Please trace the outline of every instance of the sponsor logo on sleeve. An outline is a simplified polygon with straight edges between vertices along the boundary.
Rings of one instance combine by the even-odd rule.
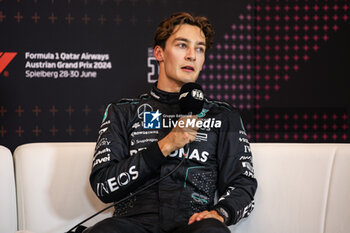
[[[99,141],[102,135],[106,132],[108,128],[106,127],[99,130],[99,136],[97,140],[98,141]]]
[[[110,120],[107,121],[102,123],[100,127],[101,128],[102,128],[110,124]]]
[[[239,130],[239,134],[241,134],[247,136],[246,132],[243,130]]]
[[[251,160],[252,156],[241,156],[239,160]]]
[[[250,204],[248,204],[244,209],[238,210],[236,213],[237,218],[238,216],[238,221],[243,218],[248,217],[254,208],[255,203],[253,199]]]
[[[247,138],[241,138],[240,136],[239,141],[242,142],[250,144],[249,143],[249,142]]]
[[[132,128],[136,129],[140,127],[141,126],[140,122],[137,122],[133,124]]]
[[[97,159],[94,160],[92,167],[94,167],[99,164],[107,162],[111,161],[110,160],[110,154],[107,154],[107,156]]]
[[[111,152],[112,151],[108,148],[105,148],[105,149],[98,151],[95,153],[93,160],[98,156],[102,154]]]
[[[231,192],[235,189],[235,187],[229,186],[227,190],[226,189],[226,193],[219,198],[218,202],[222,201],[223,200],[227,197],[230,196]]]
[[[251,153],[251,149],[249,145],[244,145],[244,152],[247,153]]]
[[[110,145],[111,141],[107,141],[109,140],[106,138],[101,138],[98,142],[95,149],[95,153],[101,146],[106,146]]]
[[[254,178],[254,169],[250,162],[242,162],[242,166],[247,169],[243,174],[248,177],[250,177]]]
[[[104,194],[108,194],[112,192],[116,191],[121,187],[126,185],[130,183],[130,181],[136,180],[138,178],[139,174],[138,170],[136,170],[136,166],[131,166],[128,171],[120,173],[118,176],[109,179],[104,183],[97,183],[97,196],[104,196]]]
[[[107,131],[107,128],[101,128],[103,129],[99,130],[99,135],[101,135]]]

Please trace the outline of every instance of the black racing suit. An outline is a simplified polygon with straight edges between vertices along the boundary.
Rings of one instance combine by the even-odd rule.
[[[205,100],[202,112],[198,116],[203,120],[194,142],[190,143],[188,156],[181,167],[169,177],[145,191],[117,205],[115,209],[115,215],[141,219],[143,223],[156,225],[163,231],[168,232],[187,223],[189,219],[194,213],[206,210],[220,209],[226,217],[226,225],[236,224],[241,218],[247,217],[254,207],[254,196],[257,186],[257,182],[254,176],[250,147],[239,112],[226,103]],[[106,110],[97,141],[90,178],[91,186],[101,201],[106,203],[115,202],[123,198],[156,180],[168,174],[181,160],[184,155],[184,149],[179,149],[165,158],[159,148],[157,142],[167,135],[173,127],[179,116],[178,93],[167,93],[154,87],[149,94],[142,95],[137,99],[125,99],[109,105]],[[151,113],[157,112],[163,114],[153,120]],[[218,201],[214,206],[214,198],[217,190]]]

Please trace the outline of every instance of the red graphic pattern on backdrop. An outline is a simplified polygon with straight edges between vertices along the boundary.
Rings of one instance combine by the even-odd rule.
[[[261,110],[261,105],[273,98],[274,92],[278,92],[282,82],[287,82],[293,78],[297,78],[301,65],[307,64],[318,52],[339,29],[341,25],[348,22],[350,10],[348,1],[270,1],[257,0],[256,9],[255,67],[256,93],[255,98],[257,111],[254,128],[255,133],[254,138],[258,141],[295,141],[304,142],[313,141],[318,142],[347,141],[349,137],[348,133],[348,114],[345,109],[294,109],[294,111],[287,111],[275,110],[271,111]]]
[[[280,83],[288,80],[293,77],[295,73],[299,71],[300,65],[306,63],[315,56],[325,42],[326,43],[331,38],[332,33],[336,33],[339,29],[341,21],[348,22],[350,14],[350,9],[348,1],[274,1],[274,3],[267,1],[257,0],[256,10],[257,14],[256,19],[256,45],[255,49],[256,53],[256,64],[254,68],[256,72],[256,86],[257,94],[255,97],[257,101],[256,107],[260,109],[260,100],[268,101],[271,97],[274,91],[279,91]]]
[[[338,30],[343,25],[349,21],[350,9],[348,0],[338,1],[283,1],[257,0],[256,5],[247,5],[246,11],[238,16],[239,23],[232,24],[231,33],[226,33],[210,54],[200,77],[200,81],[210,98],[226,101],[231,103],[240,109],[253,112],[254,122],[247,124],[250,139],[257,141],[321,142],[347,141],[349,137],[348,132],[348,120],[349,116],[345,108],[337,109],[265,109],[261,107],[274,97],[274,93],[278,92],[282,83],[298,77],[298,73],[302,65],[307,64]]]
[[[10,62],[14,59],[17,54],[16,52],[0,52],[0,74],[1,74]]]

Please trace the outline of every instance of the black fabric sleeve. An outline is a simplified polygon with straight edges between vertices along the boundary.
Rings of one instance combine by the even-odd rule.
[[[252,161],[252,156],[247,135],[244,128],[243,123],[239,114],[235,109],[222,114],[222,120],[223,124],[219,134],[217,149],[219,167],[218,186],[218,202],[214,207],[214,209],[221,208],[229,214],[226,223],[228,225],[235,224],[241,219],[248,216],[254,208],[254,197],[257,187],[257,181],[254,176],[254,171]]]
[[[110,104],[107,108],[104,119],[101,125],[94,155],[91,174],[90,175],[90,183],[94,191],[100,200],[106,203],[120,200],[131,193],[151,179],[159,177],[159,170],[160,166],[165,160],[156,142],[152,144],[147,148],[130,156],[129,147],[128,130],[127,128],[130,121],[128,114],[128,104],[119,105],[117,104]]]

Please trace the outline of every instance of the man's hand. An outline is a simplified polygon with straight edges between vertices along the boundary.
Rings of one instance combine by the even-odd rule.
[[[222,222],[224,222],[224,218],[219,215],[216,210],[211,210],[213,211],[205,211],[198,213],[193,214],[190,218],[188,222],[188,224],[191,224],[197,221],[201,221],[201,220],[209,218],[213,218],[217,219]]]
[[[186,126],[186,122],[195,120],[196,122],[199,118],[195,115],[193,116],[187,116],[181,117],[178,121],[177,125],[171,131],[171,132],[158,142],[159,147],[162,152],[164,156],[167,156],[172,152],[179,149],[184,147],[186,144],[194,141],[198,130],[198,128],[194,127],[180,127],[182,126]],[[179,123],[182,122],[184,123]]]

